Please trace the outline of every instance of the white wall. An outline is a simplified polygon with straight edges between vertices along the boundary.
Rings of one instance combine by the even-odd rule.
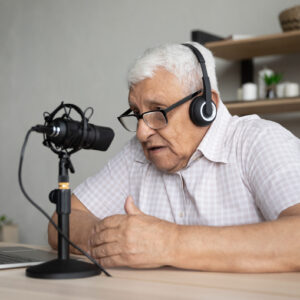
[[[90,105],[96,109],[91,123],[113,127],[117,136],[108,152],[82,151],[72,158],[77,173],[70,178],[73,188],[85,178],[97,172],[109,158],[113,156],[131,136],[122,129],[115,118],[127,108],[127,90],[125,78],[129,63],[146,48],[164,42],[182,42],[190,40],[190,30],[199,29],[225,36],[235,33],[254,34],[258,35],[276,33],[281,31],[278,20],[278,13],[285,8],[298,4],[299,0],[254,0],[250,1],[232,0],[213,0],[209,1],[191,0],[151,0],[0,0],[0,98],[1,104],[0,135],[1,144],[0,151],[1,180],[0,185],[0,214],[5,213],[20,225],[21,241],[36,244],[43,244],[47,242],[46,234],[47,220],[22,197],[17,182],[17,170],[20,150],[26,131],[33,125],[43,122],[42,112],[51,111],[62,101],[78,104],[83,109]],[[29,193],[48,213],[52,213],[54,207],[48,200],[48,192],[57,186],[57,157],[41,144],[43,137],[35,133],[30,139],[26,153],[23,175],[26,188]],[[239,64],[218,59],[217,67],[221,92],[224,99],[235,98],[236,89],[239,85]],[[273,57],[257,61],[259,69],[265,62],[283,72],[288,80],[299,81],[298,71],[300,58],[299,53],[285,57]],[[273,116],[300,136],[299,120],[300,114]]]

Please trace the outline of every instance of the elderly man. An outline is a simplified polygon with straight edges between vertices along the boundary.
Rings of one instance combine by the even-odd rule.
[[[136,132],[136,136],[96,175],[88,179],[76,189],[72,197],[71,228],[70,238],[85,249],[105,267],[126,266],[137,268],[150,268],[168,265],[180,268],[228,272],[279,272],[300,270],[300,141],[278,124],[263,120],[254,115],[240,118],[231,116],[219,97],[214,60],[209,50],[196,43],[192,43],[205,59],[197,58],[197,53],[187,45],[167,44],[146,51],[133,65],[128,74],[129,94],[129,110],[118,117],[125,129]],[[49,243],[56,248],[56,232],[49,225]],[[200,113],[201,121],[195,120],[194,114]]]

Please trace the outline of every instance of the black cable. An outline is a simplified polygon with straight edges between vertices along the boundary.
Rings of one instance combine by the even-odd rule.
[[[60,229],[55,223],[49,215],[37,204],[32,200],[25,190],[25,189],[22,182],[22,168],[26,146],[30,135],[34,130],[34,126],[33,128],[29,129],[25,137],[25,138],[21,151],[19,163],[18,174],[18,179],[21,190],[27,200],[39,211],[44,215],[59,233],[60,234],[67,240],[67,242],[84,255],[97,266],[101,269],[106,276],[111,277],[111,276],[97,261],[86,252],[78,246],[71,241],[69,239]]]

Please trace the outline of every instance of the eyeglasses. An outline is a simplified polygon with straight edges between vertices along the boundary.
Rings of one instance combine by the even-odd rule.
[[[138,120],[142,119],[148,127],[155,130],[164,128],[168,124],[167,113],[179,106],[190,100],[199,94],[203,90],[198,90],[197,92],[193,93],[173,104],[165,109],[153,110],[145,112],[141,114],[134,114],[136,113],[129,114],[133,111],[130,109],[127,110],[117,118],[119,121],[126,130],[132,132],[137,132]]]

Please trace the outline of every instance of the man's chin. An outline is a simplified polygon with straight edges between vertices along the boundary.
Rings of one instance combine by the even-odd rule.
[[[166,164],[166,161],[164,162],[151,161],[153,165],[155,165],[156,168],[161,171],[167,173],[174,173],[180,170],[182,168],[178,168],[178,166],[176,165]]]
[[[163,172],[170,173],[174,173],[180,170],[182,167],[176,159],[172,158],[173,155],[170,155],[170,153],[165,153],[170,149],[166,148],[162,148],[161,150],[155,151],[149,152],[151,151],[145,151],[145,155],[148,160],[149,161],[159,170]]]

